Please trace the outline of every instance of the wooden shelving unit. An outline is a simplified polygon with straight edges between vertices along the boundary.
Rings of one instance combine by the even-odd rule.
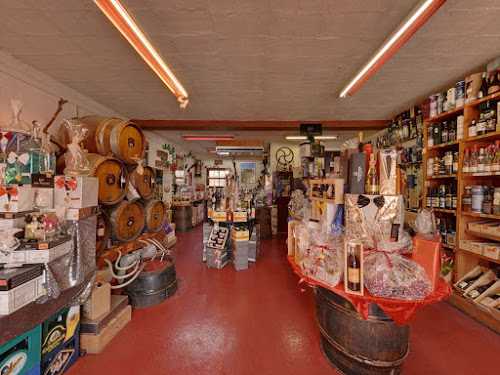
[[[450,245],[442,243],[442,247],[452,250],[455,250],[455,246]]]
[[[468,251],[459,248],[460,240],[474,240],[483,239],[487,241],[496,241],[500,242],[500,238],[495,236],[468,230],[468,223],[486,219],[500,220],[500,215],[491,215],[479,213],[462,212],[462,197],[465,191],[465,186],[478,185],[485,185],[500,186],[497,179],[500,173],[494,172],[463,173],[463,157],[465,148],[470,147],[477,142],[482,148],[500,138],[500,131],[498,131],[475,137],[468,138],[468,128],[472,121],[479,119],[480,112],[478,106],[488,100],[500,101],[500,91],[484,98],[466,104],[451,111],[424,120],[424,145],[426,149],[423,155],[423,171],[427,173],[427,159],[444,155],[445,151],[453,150],[459,152],[459,172],[453,175],[433,176],[426,176],[423,195],[425,203],[429,188],[434,188],[443,183],[451,183],[457,187],[457,196],[458,210],[447,210],[433,209],[437,212],[451,213],[457,216],[456,241],[456,248],[451,247],[455,256],[455,263],[454,282],[460,279],[474,267],[478,265],[490,267],[498,267],[500,261],[496,260]],[[428,125],[455,118],[460,115],[464,115],[464,138],[456,141],[428,147]],[[454,291],[448,302],[500,334],[500,321],[484,311]],[[443,249],[450,249],[450,246],[443,245]]]
[[[433,211],[446,213],[455,214],[458,212],[456,210],[442,209],[437,208],[433,208]]]
[[[311,187],[310,192],[309,199],[314,202],[328,203],[335,204],[344,204],[344,179],[310,179],[309,183]],[[313,188],[314,185],[331,185],[333,189],[333,198],[324,198],[316,197],[312,196]],[[312,217],[315,219],[320,220],[323,213],[317,204],[312,204]]]

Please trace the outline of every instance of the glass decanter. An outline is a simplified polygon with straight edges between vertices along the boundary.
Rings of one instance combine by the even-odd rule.
[[[69,138],[71,142],[67,144],[68,150],[65,155],[66,163],[66,167],[63,173],[67,175],[82,176],[88,176],[91,172],[90,165],[82,148],[80,145],[83,140],[89,135],[89,129],[75,118],[74,118],[64,120],[63,124],[66,128],[68,132]]]
[[[52,145],[49,134],[47,134],[44,142],[40,150],[38,159],[39,163],[39,167],[40,173],[45,174],[55,174],[56,168],[56,156],[54,148]]]

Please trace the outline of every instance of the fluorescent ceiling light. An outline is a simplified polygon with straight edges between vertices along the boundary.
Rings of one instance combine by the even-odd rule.
[[[234,136],[183,136],[181,137],[185,140],[192,140],[190,141],[196,140],[200,140],[204,141],[205,140],[215,140],[213,141],[222,140],[234,140]]]
[[[335,136],[314,136],[314,139],[317,140],[335,140],[339,137]]]
[[[307,136],[286,136],[286,139],[289,140],[307,140]]]
[[[185,89],[165,63],[158,53],[119,0],[93,0],[96,4],[107,17],[129,42],[150,67],[173,93],[177,97],[183,110],[188,102],[188,95]]]
[[[219,151],[218,154],[221,155],[229,155],[230,153],[229,152]]]
[[[217,154],[217,151],[215,150],[210,150],[207,152]]]
[[[383,43],[371,58],[355,76],[349,82],[341,92],[339,96],[344,97],[351,95],[379,69],[403,44],[407,42],[416,31],[447,1],[445,0],[421,0],[412,10],[403,21]]]

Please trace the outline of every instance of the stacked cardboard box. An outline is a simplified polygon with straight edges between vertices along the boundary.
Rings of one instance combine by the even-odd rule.
[[[250,237],[249,243],[248,254],[248,260],[252,262],[256,262],[258,258],[258,253],[260,238],[260,224],[259,226],[258,224],[254,226],[253,231]]]
[[[272,233],[273,235],[277,235],[278,231],[278,209],[276,205],[273,205],[271,211],[271,221]]]
[[[209,223],[203,223],[203,261],[206,261],[206,257],[207,245],[209,237],[211,233],[212,227]]]
[[[175,232],[176,224],[174,223],[166,223],[166,237],[164,241],[166,249],[167,248],[171,248],[177,241],[176,233]]]
[[[228,261],[227,256],[228,255],[226,250],[224,249],[219,249],[209,246],[207,246],[206,255],[206,266],[210,268],[213,268],[220,269],[224,268]]]
[[[249,241],[248,240],[244,241],[234,241],[233,254],[233,265],[236,271],[248,269],[249,246]]]

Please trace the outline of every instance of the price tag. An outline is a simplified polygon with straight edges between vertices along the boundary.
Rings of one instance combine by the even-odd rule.
[[[48,243],[41,243],[38,245],[38,249],[41,250],[48,249],[49,247]]]

